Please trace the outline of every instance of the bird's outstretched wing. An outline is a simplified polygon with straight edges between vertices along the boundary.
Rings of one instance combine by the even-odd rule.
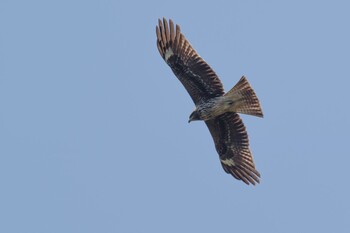
[[[249,139],[244,125],[241,119],[237,113],[226,113],[222,115],[206,122],[208,128],[213,138],[217,152],[218,152],[223,169],[237,179],[241,180],[247,184],[254,184],[259,183],[260,173],[256,170],[252,155],[249,148]]]
[[[180,31],[180,27],[176,24],[176,31],[172,20],[169,20],[169,26],[166,19],[164,17],[162,22],[159,18],[159,24],[156,28],[157,40],[157,46],[160,54],[168,65],[170,66],[176,76],[181,82],[191,97],[195,104],[209,99],[215,97],[222,96],[224,92],[223,86],[218,77],[208,64],[202,59],[192,47],[185,37]]]

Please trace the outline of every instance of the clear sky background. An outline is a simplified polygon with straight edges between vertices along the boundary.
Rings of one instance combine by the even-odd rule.
[[[350,124],[349,118],[350,58],[349,1],[190,1],[43,1],[23,1],[1,0],[0,8],[0,232],[36,233],[117,232],[125,233],[162,232],[338,232],[350,232],[349,138]],[[188,94],[159,55],[156,45],[155,27],[158,18],[164,16],[174,20],[199,54],[207,61],[220,77],[227,91],[245,74],[261,100],[265,118],[242,116],[248,131],[256,165],[262,176],[262,183],[256,186],[248,186],[223,172],[208,129],[203,122],[186,123],[194,106]]]

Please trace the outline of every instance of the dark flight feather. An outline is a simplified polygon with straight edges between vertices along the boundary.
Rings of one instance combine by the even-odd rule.
[[[251,183],[252,184],[259,183],[260,173],[255,169],[255,165],[249,147],[249,141],[245,126],[237,113],[226,113],[214,119],[206,121],[207,126],[211,134],[223,168],[226,172],[232,175],[237,179],[241,180],[247,184]]]
[[[159,20],[159,24],[156,28],[157,40],[157,47],[162,57],[171,68],[176,76],[181,82],[192,98],[195,104],[209,99],[215,97],[222,96],[224,93],[223,85],[216,74],[210,67],[197,53],[192,47],[185,37],[180,31],[180,27],[176,24],[176,32],[174,29],[174,25],[171,19],[169,22],[170,30],[166,19],[163,19],[163,21]]]

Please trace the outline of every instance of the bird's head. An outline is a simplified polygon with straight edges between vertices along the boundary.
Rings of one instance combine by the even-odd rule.
[[[195,110],[190,114],[188,123],[192,122],[190,121],[200,120],[200,117],[197,111],[198,110]]]

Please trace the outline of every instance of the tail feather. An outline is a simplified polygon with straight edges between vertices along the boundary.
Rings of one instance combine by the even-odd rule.
[[[225,94],[226,100],[232,107],[232,111],[239,113],[251,115],[259,117],[263,117],[263,113],[258,99],[254,91],[250,85],[247,79],[243,76],[242,77],[234,87],[229,91]]]

